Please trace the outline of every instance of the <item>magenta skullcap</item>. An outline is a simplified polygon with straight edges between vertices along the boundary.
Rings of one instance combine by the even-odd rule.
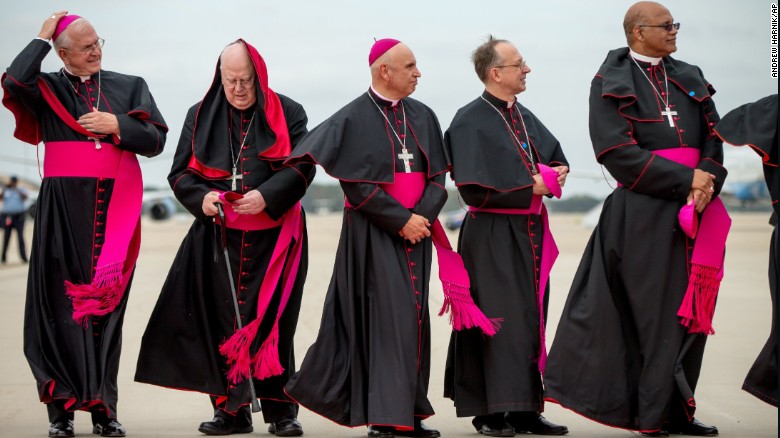
[[[82,17],[76,15],[66,15],[59,20],[57,24],[56,28],[52,36],[52,41],[56,41],[62,32],[74,21]]]
[[[399,40],[388,38],[384,38],[386,39],[381,39],[375,42],[371,49],[368,59],[370,66],[380,57],[389,50],[396,45],[400,43]]]

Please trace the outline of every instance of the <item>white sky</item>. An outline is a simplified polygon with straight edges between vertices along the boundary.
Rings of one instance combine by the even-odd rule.
[[[55,11],[65,9],[89,19],[105,42],[103,69],[145,77],[170,129],[165,153],[153,159],[141,158],[146,186],[164,186],[187,109],[201,98],[212,80],[218,53],[228,43],[240,37],[257,47],[268,65],[271,88],[300,102],[308,112],[310,129],[367,89],[369,82],[367,55],[374,38],[394,37],[408,44],[414,52],[423,75],[414,96],[435,110],[445,131],[457,109],[476,97],[483,89],[468,58],[488,33],[514,42],[533,70],[528,77],[528,90],[519,97],[559,139],[572,166],[572,177],[601,175],[589,142],[587,101],[591,79],[610,49],[625,46],[621,20],[633,0],[560,1],[520,0],[497,2],[455,0],[445,1],[326,1],[308,0],[266,1],[233,0],[213,1],[193,0],[125,1],[85,0],[62,2],[46,1],[8,1],[0,18],[0,66],[4,70],[23,47],[38,34],[42,22]],[[700,66],[717,91],[715,101],[721,115],[738,106],[777,92],[777,80],[770,77],[770,1],[681,0],[664,2],[681,26],[675,58]],[[37,179],[36,160],[35,148],[13,139],[12,114],[3,107],[0,112],[0,174],[16,174],[29,179]],[[726,164],[752,176],[760,175],[760,162],[748,151],[728,147]],[[567,192],[605,195],[611,190],[603,180],[581,178],[567,185]],[[43,71],[55,71],[62,65],[52,51],[44,62]],[[324,172],[318,172],[318,181],[327,182]]]

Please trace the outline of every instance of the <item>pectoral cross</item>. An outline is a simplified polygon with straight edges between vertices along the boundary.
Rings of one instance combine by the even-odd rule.
[[[93,137],[95,138],[92,138],[95,143],[95,149],[102,149],[101,143],[97,137]]]
[[[669,125],[670,127],[674,127],[674,125],[672,117],[673,115],[677,115],[677,111],[670,111],[670,108],[667,106],[665,111],[661,112],[662,117],[665,116],[668,118]]]
[[[413,158],[413,154],[409,153],[409,152],[405,147],[403,148],[402,149],[402,153],[398,154],[398,158],[402,160],[403,160],[405,173],[411,173],[410,162]]]
[[[237,173],[237,168],[234,166],[232,170],[232,178],[231,176],[232,181],[231,186],[231,190],[234,191],[237,189],[237,180],[241,180],[243,179],[243,175]]]

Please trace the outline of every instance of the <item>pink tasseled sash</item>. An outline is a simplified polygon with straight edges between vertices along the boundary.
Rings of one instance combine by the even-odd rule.
[[[437,252],[439,271],[439,277],[442,283],[444,296],[443,305],[439,313],[439,317],[448,311],[450,315],[450,323],[454,330],[462,330],[472,328],[479,328],[486,336],[492,336],[499,330],[501,318],[487,318],[475,304],[470,294],[470,281],[461,257],[457,252],[453,251],[442,225],[437,218],[431,226],[431,237]],[[412,173],[395,173],[395,182],[391,184],[380,184],[381,188],[407,208],[413,208],[421,198],[427,181],[424,172],[414,172]]]
[[[290,297],[296,279],[302,253],[303,224],[300,203],[296,203],[283,217],[276,221],[272,219],[264,212],[253,215],[237,214],[229,202],[223,203],[228,228],[247,230],[263,230],[281,226],[280,234],[272,252],[272,256],[258,292],[257,317],[222,343],[219,350],[229,366],[228,379],[235,384],[249,377],[250,371],[254,378],[261,380],[282,374],[285,370],[280,362],[278,349],[279,331],[279,323]],[[255,354],[251,354],[250,348],[257,335],[261,323],[280,281],[283,285],[281,299],[272,329]],[[291,262],[284,266],[288,256]],[[225,200],[223,192],[219,198]],[[215,222],[219,223],[219,219],[215,217]]]
[[[114,179],[114,187],[106,213],[104,242],[97,260],[94,264],[94,273],[90,284],[75,284],[65,280],[66,295],[73,301],[73,319],[85,327],[90,317],[101,316],[112,312],[121,300],[134,270],[140,244],[140,217],[142,205],[143,187],[141,170],[135,154],[121,149],[109,143],[102,143],[99,150],[93,141],[69,141],[65,142],[47,142],[45,146],[44,177],[89,177]],[[103,205],[96,206],[98,213],[107,207]]]
[[[548,212],[542,200],[542,196],[534,195],[530,207],[526,209],[514,209],[469,207],[469,212],[479,212],[500,214],[521,215],[535,214],[541,216],[543,229],[541,263],[537,287],[537,307],[539,318],[539,332],[540,345],[537,365],[540,373],[544,374],[547,356],[546,341],[546,326],[544,316],[544,301],[547,285],[552,268],[559,253],[557,245],[549,226]],[[541,164],[538,166],[546,186],[556,198],[561,198],[562,190],[557,180],[559,174],[549,167]]]
[[[718,290],[724,273],[723,268],[726,240],[731,224],[731,220],[721,199],[717,197],[710,202],[700,216],[696,213],[694,204],[689,204],[682,207],[678,215],[678,219],[682,229],[691,238],[695,238],[688,286],[677,315],[681,318],[681,324],[687,327],[689,333],[715,334],[712,324]],[[693,148],[674,148],[652,151],[655,154],[692,168],[696,167],[700,159],[700,150]]]

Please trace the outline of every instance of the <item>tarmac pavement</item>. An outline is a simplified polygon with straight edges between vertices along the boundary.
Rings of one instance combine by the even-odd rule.
[[[726,273],[721,289],[714,324],[717,333],[708,342],[697,393],[697,418],[705,423],[717,425],[723,437],[778,437],[778,410],[741,390],[743,379],[769,335],[771,311],[767,274],[770,227],[767,223],[768,213],[731,214],[734,220],[727,248]],[[178,217],[168,221],[156,222],[144,218],[142,246],[125,319],[123,352],[119,375],[119,419],[132,437],[198,437],[197,425],[212,418],[208,397],[198,393],[173,390],[134,382],[133,378],[141,337],[171,263],[191,221],[190,217]],[[9,250],[8,265],[0,265],[0,292],[4,305],[0,306],[0,349],[6,357],[0,361],[0,437],[45,437],[48,429],[46,409],[38,400],[34,380],[23,354],[22,336],[27,267],[19,261],[13,241]],[[315,338],[320,324],[322,305],[330,278],[341,222],[341,214],[308,216],[310,265],[296,338],[296,356],[299,363]],[[430,307],[432,318],[432,372],[429,396],[437,414],[425,422],[430,426],[439,429],[444,437],[478,437],[468,418],[457,418],[451,401],[442,397],[444,367],[450,330],[446,318],[435,316],[442,303],[441,286],[435,271],[432,276]],[[552,215],[551,226],[561,253],[552,273],[547,340],[552,342],[568,289],[591,231],[580,225],[581,215]],[[571,437],[631,437],[639,434],[598,424],[548,402],[544,415],[550,420],[569,427]],[[299,417],[307,437],[365,437],[365,428],[346,429],[302,408]],[[76,412],[75,424],[76,436],[92,436],[89,413]],[[269,436],[261,416],[255,415],[255,435]],[[27,223],[28,245],[31,241],[32,223]],[[449,234],[454,246],[457,232]]]

